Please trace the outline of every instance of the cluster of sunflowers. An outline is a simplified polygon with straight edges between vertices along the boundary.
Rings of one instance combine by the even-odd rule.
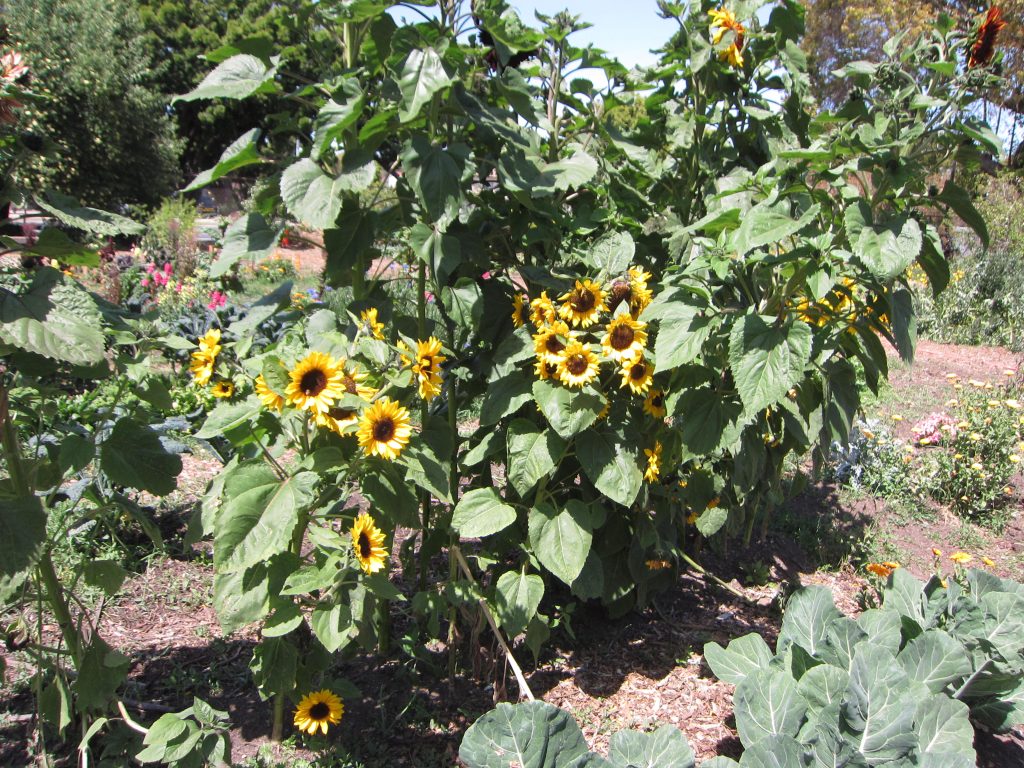
[[[605,289],[600,283],[588,279],[576,280],[573,288],[559,297],[556,304],[545,291],[533,300],[521,293],[514,297],[513,324],[520,328],[529,321],[534,327],[533,339],[535,354],[534,372],[539,379],[557,381],[571,389],[599,383],[602,362],[610,362],[616,371],[604,385],[618,378],[620,389],[628,389],[634,396],[644,396],[642,410],[657,420],[665,419],[664,391],[652,386],[654,369],[646,354],[648,338],[647,324],[640,319],[641,313],[651,302],[653,294],[648,285],[651,275],[640,267],[631,267]],[[658,477],[662,447],[657,441],[652,449],[644,449],[649,462],[645,475],[651,482]],[[610,315],[602,330],[594,328],[604,315]],[[607,400],[599,418],[605,418],[611,405]]]
[[[205,386],[210,384],[216,366],[217,358],[221,351],[221,332],[217,329],[211,329],[202,337],[198,339],[199,349],[191,354],[190,371],[197,386]],[[235,391],[233,382],[227,378],[218,378],[213,384],[211,391],[214,397],[226,399],[232,397]]]

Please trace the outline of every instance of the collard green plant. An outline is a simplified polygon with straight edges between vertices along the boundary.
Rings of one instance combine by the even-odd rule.
[[[479,718],[467,731],[460,746],[459,758],[470,768],[695,768],[694,756],[682,733],[674,726],[662,726],[652,733],[624,730],[611,736],[608,758],[590,751],[578,725],[569,713],[545,702],[532,701],[518,704],[499,704],[497,708]]]
[[[1024,721],[1024,587],[981,570],[957,571],[959,579],[934,577],[924,584],[897,567],[888,578],[881,607],[867,610],[854,620],[839,613],[826,587],[801,588],[788,603],[775,655],[757,634],[733,640],[725,649],[713,642],[705,646],[705,658],[718,678],[737,685],[734,701],[737,727],[746,749],[787,750],[796,765],[844,764],[863,759],[867,764],[944,765],[974,765],[972,723],[1001,733]]]

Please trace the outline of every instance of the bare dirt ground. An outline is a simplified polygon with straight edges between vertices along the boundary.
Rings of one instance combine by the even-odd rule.
[[[687,573],[652,606],[613,622],[598,608],[582,605],[572,617],[573,636],[557,631],[536,664],[525,646],[515,650],[536,696],[573,712],[593,748],[605,751],[610,735],[623,727],[646,728],[667,723],[680,727],[700,760],[719,754],[737,757],[741,750],[732,716],[732,686],[715,680],[701,658],[704,644],[758,632],[773,644],[781,622],[776,599],[784,585],[815,583],[830,587],[841,610],[856,613],[864,579],[847,564],[868,537],[889,536],[906,556],[905,567],[923,577],[931,569],[931,548],[963,549],[964,525],[942,509],[927,519],[909,518],[876,499],[855,497],[819,483],[794,500],[764,542],[749,551],[704,552],[704,564],[747,596],[743,600],[714,584]],[[256,637],[254,628],[223,637],[212,606],[212,574],[207,545],[184,551],[172,544],[170,554],[154,558],[103,611],[100,630],[109,643],[134,659],[125,693],[141,722],[152,723],[163,710],[187,707],[195,694],[230,712],[235,761],[253,766],[261,749],[285,766],[331,754],[330,766],[439,768],[457,765],[457,751],[462,732],[497,699],[515,699],[516,685],[486,629],[470,652],[461,654],[455,678],[446,675],[448,655],[443,644],[432,644],[414,660],[396,651],[390,659],[362,652],[343,653],[332,672],[357,686],[362,695],[347,699],[344,721],[324,739],[303,741],[291,736],[283,747],[269,748],[270,706],[256,696],[247,667]],[[879,406],[885,416],[900,411],[908,422],[949,398],[947,374],[997,381],[1018,363],[1006,350],[957,347],[922,341],[914,367],[893,363],[891,377],[894,395]],[[0,766],[27,765],[32,725],[29,696],[12,697],[0,687]],[[166,504],[160,522],[170,542],[184,531],[185,521],[208,479],[220,470],[216,460],[188,456],[182,487]],[[1013,518],[1002,537],[974,530],[975,543],[997,562],[995,572],[1020,578],[1024,569],[1024,522],[1020,513],[1021,483],[1017,477]],[[1024,767],[1024,737],[1020,732],[1003,737],[979,736],[979,765],[994,768]],[[393,634],[398,645],[409,622],[397,615]],[[9,653],[8,679],[25,663]],[[462,651],[471,645],[469,631],[457,637]],[[763,572],[760,579],[749,578],[756,565]]]

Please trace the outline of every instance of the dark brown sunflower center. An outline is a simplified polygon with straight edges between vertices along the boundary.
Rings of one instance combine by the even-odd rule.
[[[574,376],[579,376],[585,373],[589,366],[589,362],[586,356],[580,352],[569,357],[566,363],[567,370]]]
[[[330,714],[330,709],[327,703],[323,702],[319,702],[310,707],[309,714],[311,720],[324,720],[328,718]]]
[[[369,558],[372,553],[372,545],[366,531],[360,533],[358,541],[360,556],[363,558]]]
[[[422,357],[420,360],[420,368],[423,373],[430,373],[432,366],[432,357]]]
[[[636,363],[630,367],[630,378],[634,380],[642,380],[646,373],[646,364],[642,363]]]
[[[596,298],[593,292],[585,289],[579,289],[574,291],[571,295],[569,302],[574,311],[581,313],[585,313],[593,309],[596,303]]]
[[[611,287],[610,291],[611,295],[610,310],[613,311],[622,301],[630,299],[632,291],[629,283],[622,280],[617,280]]]
[[[545,370],[548,376],[554,376],[557,372],[557,366],[551,363],[545,363]]]
[[[325,372],[320,369],[311,369],[303,374],[300,380],[300,389],[305,396],[315,396],[319,394],[326,388],[328,380]]]
[[[651,402],[653,407],[657,409],[662,409],[664,405],[664,400],[663,395],[659,394],[653,397]]]
[[[610,337],[610,343],[613,348],[619,351],[627,349],[633,344],[635,336],[633,328],[628,325],[623,324],[615,327],[612,331]]]
[[[395,425],[392,419],[386,417],[377,421],[373,427],[373,436],[375,441],[382,442],[390,441],[393,437],[395,432]]]
[[[345,376],[342,383],[345,390],[348,394],[357,394],[358,390],[356,381],[350,376]]]
[[[565,349],[565,345],[554,335],[549,335],[545,341],[545,349],[550,353],[556,354]]]
[[[333,407],[328,410],[329,417],[339,421],[344,421],[350,419],[354,416],[355,410]]]

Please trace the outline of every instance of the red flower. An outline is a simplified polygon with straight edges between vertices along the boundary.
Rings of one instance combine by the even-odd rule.
[[[998,6],[993,6],[988,9],[985,18],[978,30],[977,36],[970,50],[967,66],[971,68],[988,65],[991,61],[995,52],[996,41],[999,31],[1007,25],[1002,17],[1001,10]]]

